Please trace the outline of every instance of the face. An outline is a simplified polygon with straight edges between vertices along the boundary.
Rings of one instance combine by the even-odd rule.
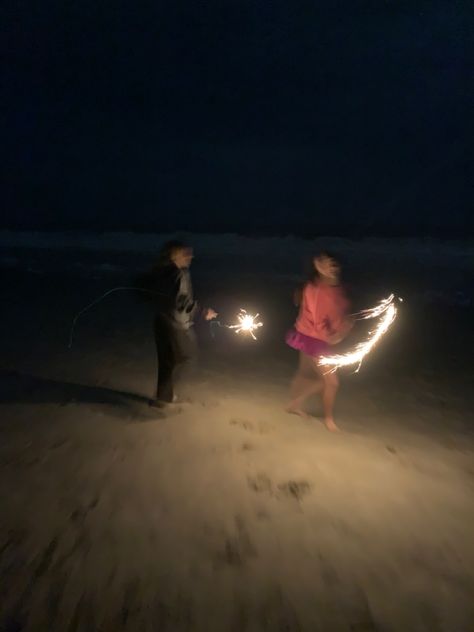
[[[314,257],[314,265],[317,271],[321,277],[333,283],[337,282],[339,279],[340,271],[340,267],[337,261],[328,256],[322,255],[324,256]]]
[[[193,250],[190,248],[181,248],[173,252],[171,259],[177,267],[181,269],[190,267],[193,257]]]

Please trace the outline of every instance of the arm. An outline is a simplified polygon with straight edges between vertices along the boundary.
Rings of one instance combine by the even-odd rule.
[[[158,267],[153,269],[149,275],[148,289],[156,293],[153,297],[153,302],[160,314],[170,316],[178,306],[179,300],[179,281],[175,269],[171,267],[166,267],[160,268]]]
[[[217,313],[213,310],[209,308],[204,308],[200,306],[193,296],[191,279],[189,271],[182,271],[180,278],[180,293],[178,297],[178,309],[187,314],[188,318],[193,320],[197,317],[201,317],[207,320],[211,320],[217,316]]]
[[[352,328],[354,323],[354,320],[349,313],[350,304],[345,294],[341,289],[339,295],[336,295],[331,311],[329,322],[329,332],[328,342],[332,345],[337,344],[343,340],[348,335]]]
[[[354,323],[353,319],[348,315],[339,325],[338,329],[336,330],[333,329],[333,333],[329,336],[328,341],[329,344],[332,345],[338,344],[340,342],[348,335],[352,328]]]
[[[202,318],[207,321],[215,319],[219,315],[216,311],[211,308],[207,307],[199,307],[196,301],[193,308],[193,315]]]

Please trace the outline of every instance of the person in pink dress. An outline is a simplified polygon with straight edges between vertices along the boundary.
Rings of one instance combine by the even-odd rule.
[[[319,392],[321,393],[324,413],[324,422],[328,430],[337,432],[338,428],[334,420],[334,405],[339,384],[338,375],[319,365],[319,356],[331,354],[331,347],[341,341],[351,329],[352,323],[349,313],[349,301],[340,283],[340,265],[335,257],[326,252],[322,252],[313,258],[314,278],[305,285],[296,302],[299,306],[299,312],[294,328],[287,333],[286,340],[288,345],[299,352],[299,367],[291,385],[291,400],[287,407],[287,411],[304,417],[308,416],[304,409],[304,404],[309,397]]]

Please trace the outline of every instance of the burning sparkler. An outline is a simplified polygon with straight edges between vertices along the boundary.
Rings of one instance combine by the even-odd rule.
[[[363,360],[387,331],[395,319],[397,314],[397,309],[395,305],[395,296],[392,294],[373,308],[361,311],[354,315],[356,320],[360,320],[381,317],[377,325],[373,331],[369,332],[369,336],[367,340],[356,345],[353,350],[343,354],[337,354],[330,356],[322,356],[319,360],[319,365],[328,367],[328,372],[333,372],[342,367],[357,364],[356,372],[359,370]]]
[[[234,325],[227,325],[227,328],[234,329],[237,334],[243,332],[251,335],[254,340],[256,340],[256,337],[254,331],[259,328],[263,326],[263,322],[257,321],[259,314],[254,315],[248,314],[245,309],[241,309],[237,317],[238,323]]]
[[[379,304],[372,308],[366,309],[356,313],[352,315],[356,320],[360,320],[376,318],[382,315],[395,300],[395,295],[391,294],[390,296],[382,300]],[[403,299],[399,298],[400,302]]]

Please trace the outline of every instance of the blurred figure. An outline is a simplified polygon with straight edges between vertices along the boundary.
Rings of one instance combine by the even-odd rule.
[[[180,241],[170,241],[163,246],[156,264],[147,277],[146,288],[154,292],[154,301],[156,305],[156,314],[154,322],[154,329],[158,361],[158,370],[156,394],[150,405],[160,407],[177,401],[175,387],[179,370],[195,357],[197,349],[193,327],[194,319],[200,311],[206,320],[214,319],[217,315],[212,309],[199,310],[197,303],[194,299],[189,269],[193,258],[193,249]]]
[[[307,398],[321,391],[325,426],[331,431],[338,431],[337,425],[334,420],[334,405],[339,383],[336,373],[330,373],[318,364],[319,356],[331,354],[331,346],[341,341],[348,334],[353,324],[348,315],[349,302],[343,289],[340,284],[340,265],[336,258],[327,252],[320,252],[313,260],[313,271],[312,278],[302,290],[295,293],[295,302],[299,307],[299,313],[294,328],[285,336],[288,345],[299,352],[299,367],[291,385],[291,400],[286,411],[305,417],[304,404]]]

